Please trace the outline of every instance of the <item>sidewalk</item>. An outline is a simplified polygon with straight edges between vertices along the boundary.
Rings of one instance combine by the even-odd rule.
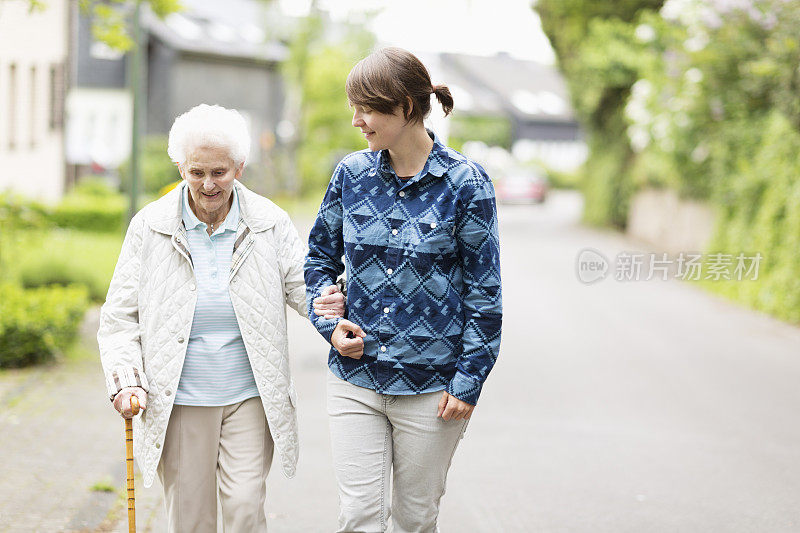
[[[99,316],[99,308],[89,310],[82,328],[81,342],[84,353],[80,358],[49,365],[0,373],[0,472],[0,531],[12,533],[48,532],[128,532],[125,494],[125,468],[124,423],[106,399],[104,382],[95,339]],[[268,483],[268,516],[271,532],[329,531],[334,529],[336,517],[335,489],[327,441],[313,437],[328,434],[324,409],[325,343],[305,320],[295,315],[289,318],[296,383],[305,383],[304,405],[311,401],[318,405],[304,410],[301,426],[305,454],[296,478],[288,481],[274,463]],[[138,532],[160,532],[166,529],[166,517],[159,480],[146,490],[136,465],[136,516]]]
[[[0,486],[0,531],[9,532],[100,531],[127,531],[124,489],[125,481],[124,423],[105,398],[105,388],[94,339],[97,329],[99,308],[89,310],[82,328],[82,344],[86,356],[43,367],[8,371],[0,375],[0,448],[2,452]],[[137,515],[138,531],[162,531],[162,526],[155,527],[163,515],[159,486],[145,491],[139,478],[137,488]]]

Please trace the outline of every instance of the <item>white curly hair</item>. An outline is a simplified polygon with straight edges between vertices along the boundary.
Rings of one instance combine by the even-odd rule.
[[[209,146],[226,148],[231,158],[236,165],[245,163],[250,150],[251,141],[246,122],[240,113],[235,110],[216,105],[199,104],[176,118],[169,132],[168,147],[168,154],[172,161],[178,164],[184,164],[190,152],[198,148]]]

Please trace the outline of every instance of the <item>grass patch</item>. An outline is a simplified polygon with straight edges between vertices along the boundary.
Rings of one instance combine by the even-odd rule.
[[[113,484],[110,478],[104,478],[94,484],[91,488],[92,491],[95,492],[116,493],[118,489]]]
[[[51,229],[47,230],[21,230],[15,233],[13,240],[6,240],[6,246],[3,252],[4,278],[28,287],[48,285],[63,285],[74,283],[86,286],[93,301],[100,302],[104,301],[117,259],[121,248],[123,235],[119,234],[99,233],[71,229]]]
[[[64,353],[65,360],[74,363],[85,361],[96,361],[98,357],[97,351],[90,349],[83,344],[83,339],[79,339],[79,340],[66,349]]]

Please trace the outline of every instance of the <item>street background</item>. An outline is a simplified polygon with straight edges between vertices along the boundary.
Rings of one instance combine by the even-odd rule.
[[[620,282],[610,279],[588,287],[575,277],[577,251],[588,245],[613,256],[619,250],[647,250],[639,244],[615,233],[586,229],[579,224],[580,197],[572,193],[554,194],[547,205],[500,207],[504,312],[502,351],[453,462],[441,515],[441,530],[470,532],[593,531],[796,531],[800,523],[796,499],[800,486],[797,413],[800,329],[731,304],[680,281]],[[0,528],[4,531],[125,531],[123,423],[105,398],[99,361],[91,357],[54,367],[3,375],[0,447],[3,451],[3,475],[0,479]],[[298,391],[301,451],[297,477],[288,481],[275,466],[269,478],[268,505],[271,532],[324,532],[335,530],[337,506],[325,409],[326,344],[306,320],[290,313],[291,367]],[[140,531],[163,531],[165,518],[158,481],[147,491],[137,479],[137,517]],[[105,479],[116,493],[92,492],[92,487]],[[95,323],[85,323],[86,345],[92,348]]]
[[[347,153],[365,148],[343,90],[352,65],[378,47],[396,44],[418,54],[435,82],[449,85],[456,111],[445,118],[435,102],[426,123],[447,144],[484,166],[495,187],[500,224],[504,317],[501,353],[451,467],[440,524],[445,532],[787,532],[800,530],[800,426],[797,422],[800,324],[800,3],[781,0],[449,0],[445,2],[370,0],[129,0],[0,0],[0,363],[0,532],[125,531],[123,423],[106,398],[95,338],[98,318],[131,214],[179,183],[175,165],[166,154],[168,130],[177,116],[200,103],[221,104],[242,114],[253,138],[243,183],[286,209],[305,238],[335,165]],[[272,532],[334,531],[337,506],[324,401],[327,346],[306,320],[289,312],[291,365],[299,396],[301,457],[296,478],[288,481],[273,465],[267,504]],[[138,477],[137,512],[139,531],[164,531],[165,515],[159,484],[145,490]]]

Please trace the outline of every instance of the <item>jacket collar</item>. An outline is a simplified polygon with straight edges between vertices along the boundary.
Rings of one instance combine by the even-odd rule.
[[[175,235],[182,227],[182,205],[183,191],[187,183],[183,181],[171,191],[148,206],[145,217],[148,224],[155,231],[169,235]],[[274,226],[277,221],[277,213],[275,208],[270,205],[258,201],[260,196],[251,191],[237,180],[233,183],[239,199],[240,219],[252,232],[264,231]],[[256,210],[257,206],[262,208]]]

